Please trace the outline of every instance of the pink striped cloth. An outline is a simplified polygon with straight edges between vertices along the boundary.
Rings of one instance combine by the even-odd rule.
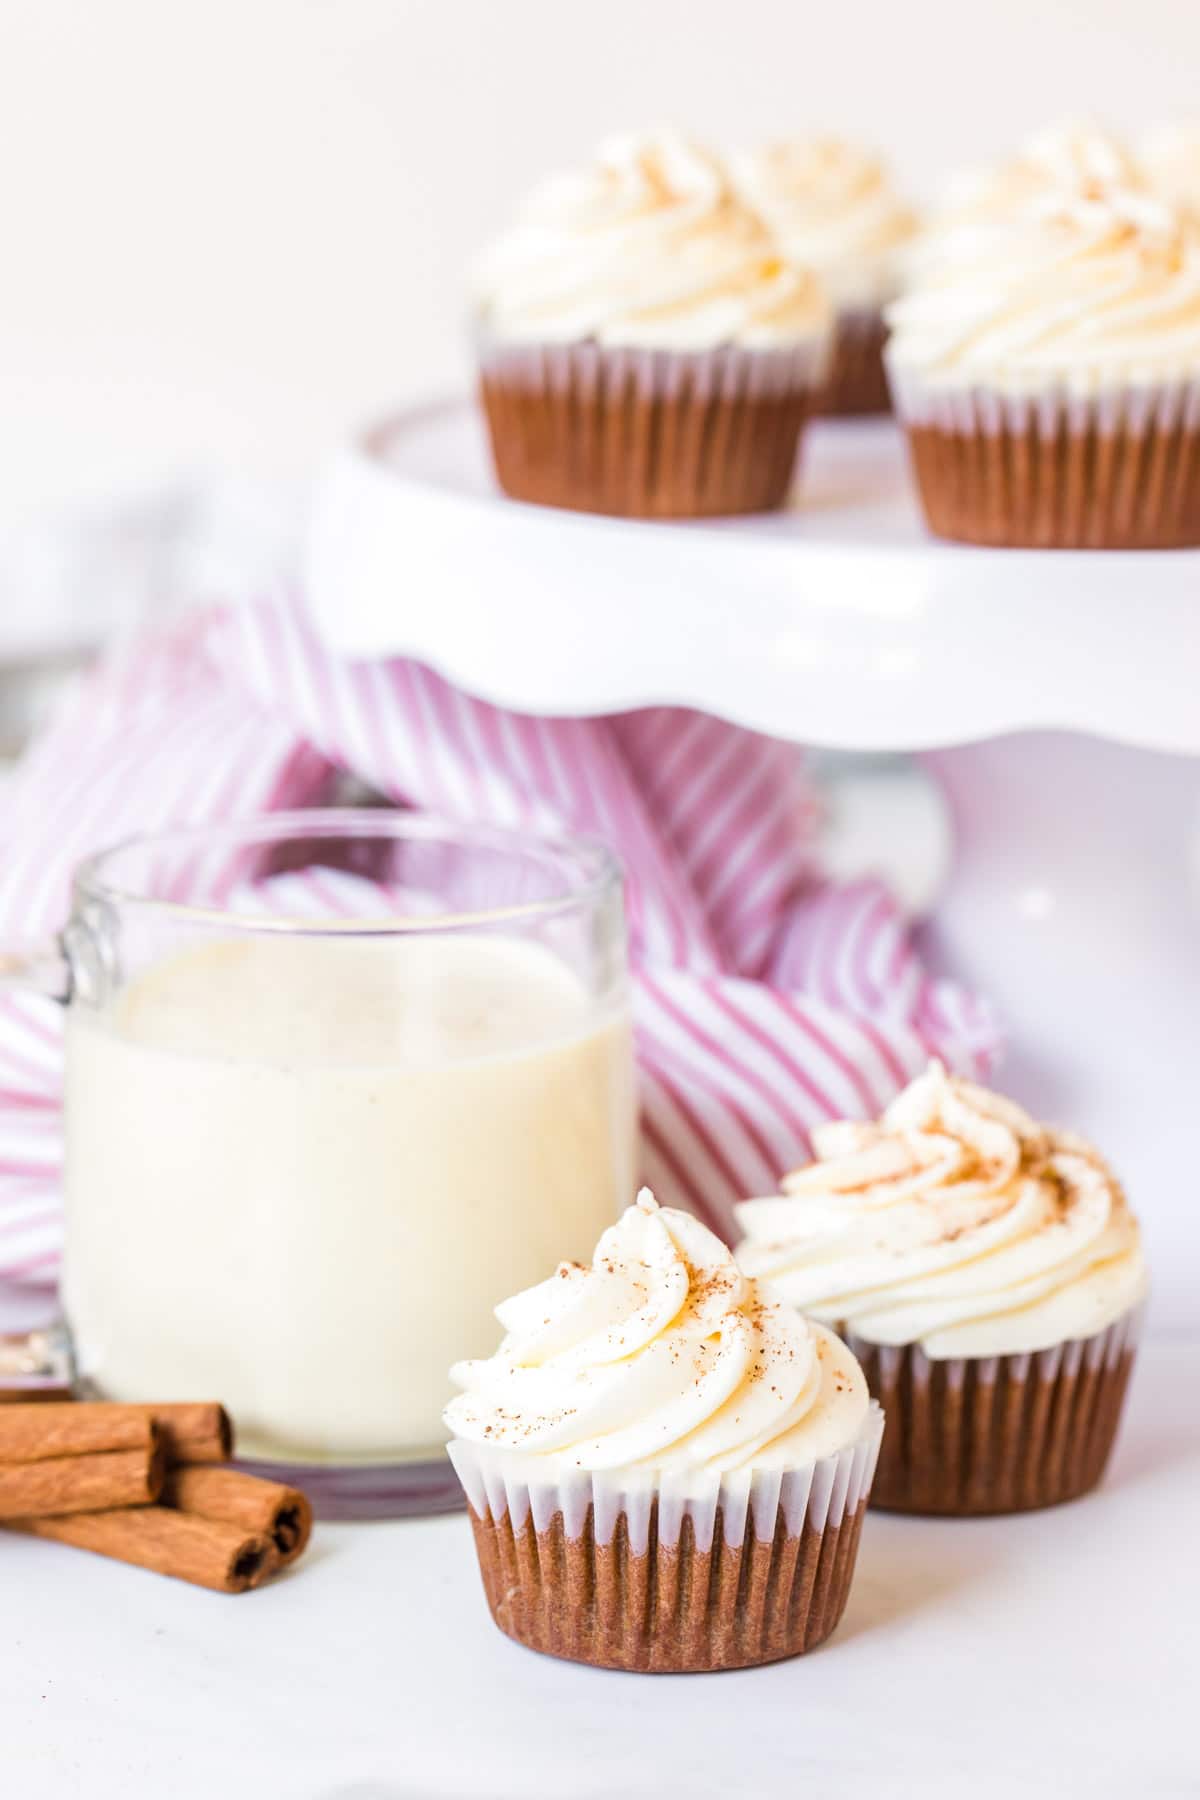
[[[626,863],[642,1100],[644,1177],[666,1201],[690,1206],[728,1236],[733,1199],[770,1189],[781,1172],[806,1157],[812,1126],[835,1116],[870,1116],[934,1053],[964,1073],[985,1074],[999,1042],[988,1006],[923,972],[896,904],[876,881],[835,888],[820,883],[813,859],[816,812],[797,749],[702,715],[664,707],[597,719],[543,719],[517,715],[462,694],[431,670],[412,662],[348,663],[318,644],[294,598],[280,594],[253,606],[203,613],[167,634],[125,645],[79,686],[0,798],[0,942],[27,945],[54,933],[66,916],[71,869],[83,855],[130,835],[170,825],[215,822],[319,802],[346,771],[394,801],[454,820],[602,836]],[[55,1005],[10,995],[0,1002],[0,1276],[52,1281],[60,1247],[60,1017]]]

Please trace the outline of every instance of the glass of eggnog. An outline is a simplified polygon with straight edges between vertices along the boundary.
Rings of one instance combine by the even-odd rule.
[[[496,1298],[542,1280],[563,1256],[583,1259],[633,1191],[635,1139],[633,1060],[621,870],[606,848],[367,809],[282,814],[241,826],[179,831],[114,848],[80,868],[62,948],[67,973],[65,1317],[80,1382],[115,1400],[218,1399],[233,1413],[242,1458],[305,1478],[326,1514],[431,1510],[455,1501],[441,1423],[450,1362],[494,1350]]]

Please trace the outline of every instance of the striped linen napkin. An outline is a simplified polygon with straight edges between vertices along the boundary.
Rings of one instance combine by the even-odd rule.
[[[605,718],[544,719],[518,715],[460,693],[430,669],[408,661],[349,663],[320,646],[293,596],[282,592],[255,604],[200,612],[167,632],[126,642],[76,688],[0,797],[0,942],[26,944],[55,931],[66,917],[70,872],[80,857],[135,833],[317,804],[348,771],[395,802],[453,820],[601,836],[619,852],[627,871],[643,1128],[643,1176],[667,1203],[688,1205],[728,1237],[735,1198],[772,1189],[780,1173],[806,1158],[812,1126],[831,1118],[873,1116],[933,1053],[962,1073],[985,1075],[999,1046],[988,1005],[923,972],[897,904],[877,881],[823,885],[813,861],[817,814],[797,748],[696,713],[660,706]],[[52,1282],[59,1257],[61,1020],[55,1005],[8,996],[0,1005],[0,1278]]]

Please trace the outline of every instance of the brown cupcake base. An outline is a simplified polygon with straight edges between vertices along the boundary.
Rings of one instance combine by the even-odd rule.
[[[888,334],[880,312],[856,311],[838,314],[831,361],[818,401],[818,411],[822,416],[845,417],[876,415],[891,412],[891,399],[885,370],[883,352]]]
[[[690,1517],[684,1519],[678,1540],[669,1546],[658,1542],[658,1505],[652,1507],[646,1551],[631,1550],[626,1516],[622,1513],[609,1543],[596,1543],[591,1508],[580,1537],[567,1537],[561,1511],[539,1533],[530,1514],[515,1532],[509,1513],[498,1519],[469,1510],[487,1599],[496,1625],[515,1641],[543,1653],[604,1668],[661,1673],[711,1672],[767,1663],[805,1653],[830,1636],[843,1614],[855,1563],[866,1500],[835,1525],[816,1530],[807,1518],[799,1534],[790,1533],[780,1513],[773,1538],[760,1542],[749,1519],[742,1544],[732,1548],[724,1542],[722,1512],[718,1510],[710,1549],[697,1547]]]
[[[1112,1450],[1134,1356],[1134,1334],[1119,1325],[1095,1339],[1074,1341],[1053,1352],[979,1359],[931,1360],[916,1346],[881,1348],[845,1332],[846,1339],[863,1366],[871,1393],[884,1407],[887,1422],[870,1502],[876,1507],[908,1513],[965,1516],[1009,1513],[1053,1506],[1079,1497],[1099,1484]]]
[[[1132,390],[1092,402],[1054,394],[1030,400],[981,392],[933,396],[911,391],[901,376],[896,385],[897,406],[906,427],[913,471],[928,525],[938,537],[999,547],[1165,550],[1200,545],[1200,388],[1185,384],[1147,392]]]
[[[484,354],[479,385],[499,484],[511,497],[561,508],[640,518],[690,518],[760,512],[782,507],[791,486],[802,429],[814,406],[817,350],[774,352],[725,348],[702,354],[623,351],[587,343],[573,346],[505,347]]]

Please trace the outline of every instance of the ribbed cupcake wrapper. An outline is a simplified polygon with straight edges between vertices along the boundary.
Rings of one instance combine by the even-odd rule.
[[[955,392],[933,390],[892,366],[889,371],[895,408],[906,429],[915,477],[930,530],[942,537],[995,546],[1049,548],[1167,549],[1200,544],[1200,383],[1190,381],[1124,389],[1088,398],[1057,389],[1035,397],[1006,395],[979,389]]]
[[[696,517],[773,510],[784,503],[791,485],[802,427],[813,409],[829,346],[816,342],[780,352],[726,347],[695,354],[610,348],[589,342],[572,345],[484,345],[480,351],[481,390],[499,483],[512,497],[565,508],[636,517]]]
[[[883,355],[888,334],[880,309],[846,308],[837,313],[831,362],[818,402],[818,411],[825,416],[863,416],[890,412],[891,402]]]
[[[645,1672],[704,1672],[766,1663],[810,1650],[833,1631],[844,1610],[883,1428],[883,1415],[875,1405],[857,1443],[802,1469],[694,1479],[631,1480],[628,1472],[574,1477],[558,1483],[531,1482],[523,1460],[454,1440],[448,1450],[466,1491],[485,1592],[495,1622],[506,1634],[533,1650],[597,1666]]]
[[[902,1512],[960,1516],[1007,1513],[1046,1507],[1079,1497],[1100,1482],[1113,1445],[1135,1351],[1141,1316],[1138,1308],[1102,1332],[1040,1352],[983,1358],[929,1359],[918,1345],[881,1348],[844,1329],[843,1337],[862,1365],[871,1392],[885,1409],[887,1424],[872,1495],[873,1506]]]

